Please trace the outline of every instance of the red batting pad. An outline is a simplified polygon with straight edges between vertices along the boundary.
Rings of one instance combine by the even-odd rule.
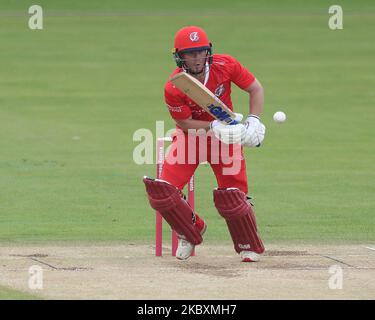
[[[180,235],[184,236],[186,240],[195,245],[200,244],[203,240],[198,228],[194,225],[193,220],[195,221],[195,215],[192,209],[183,197],[182,193],[179,189],[165,181],[146,177],[143,180],[145,184],[148,197],[151,207],[158,211],[172,228],[174,230]]]
[[[239,253],[244,250],[248,251],[252,251],[260,254],[264,252],[264,247],[262,242],[257,233],[256,219],[252,207],[248,202],[245,193],[238,189],[232,188],[227,189],[214,189],[214,202],[217,209],[221,216],[225,219],[234,244],[235,251]]]

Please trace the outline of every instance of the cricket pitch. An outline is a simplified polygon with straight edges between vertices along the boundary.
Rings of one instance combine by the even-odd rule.
[[[170,255],[170,247],[164,247],[164,257],[154,257],[154,246],[135,244],[81,244],[74,245],[70,244],[35,245],[5,244],[0,245],[0,285],[34,294],[47,299],[375,299],[375,246],[357,245],[269,245],[261,261],[257,263],[242,263],[230,244],[217,246],[205,244],[197,248],[197,255],[186,261],[179,261]],[[43,268],[43,289],[29,290],[29,268],[35,264]],[[342,281],[332,278],[339,269],[342,275]]]

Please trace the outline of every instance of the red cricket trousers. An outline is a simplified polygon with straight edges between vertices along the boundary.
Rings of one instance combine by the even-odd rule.
[[[198,134],[198,133],[188,134],[179,129],[173,136],[173,140],[163,166],[161,179],[166,181],[178,188],[182,190],[189,181],[200,163],[207,161],[210,165],[215,175],[217,182],[219,188],[238,188],[246,194],[248,193],[248,185],[246,171],[246,163],[243,154],[243,147],[239,144],[226,144],[221,142],[214,136],[212,132]]]

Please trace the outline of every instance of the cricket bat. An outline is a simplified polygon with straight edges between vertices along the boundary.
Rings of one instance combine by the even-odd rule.
[[[198,80],[193,77],[187,73],[181,72],[172,77],[170,81],[179,89],[184,93],[198,105],[207,112],[215,118],[223,123],[232,125],[240,123],[235,120],[236,116],[229,108],[206,87]]]

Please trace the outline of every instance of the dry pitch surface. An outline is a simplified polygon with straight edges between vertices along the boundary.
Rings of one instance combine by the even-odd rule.
[[[261,262],[250,264],[240,262],[239,258],[233,251],[231,245],[221,246],[204,245],[198,248],[196,256],[187,261],[179,261],[170,256],[170,248],[166,247],[162,258],[154,257],[154,247],[145,245],[115,244],[79,244],[75,246],[63,244],[45,245],[0,245],[0,285],[36,294],[46,299],[375,299],[375,246],[358,245],[326,246],[306,245],[302,246],[290,245],[270,245]],[[43,290],[28,289],[29,269],[33,264],[43,267]],[[333,289],[329,286],[340,287],[339,272],[334,275],[329,272],[335,270],[342,270],[342,289]]]

